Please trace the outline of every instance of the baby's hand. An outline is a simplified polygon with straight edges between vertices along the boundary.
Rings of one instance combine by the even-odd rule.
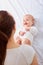
[[[16,38],[16,43],[20,45],[21,45],[22,40],[21,39],[18,35]]]
[[[23,35],[26,33],[21,31],[20,30],[19,35],[23,36]]]

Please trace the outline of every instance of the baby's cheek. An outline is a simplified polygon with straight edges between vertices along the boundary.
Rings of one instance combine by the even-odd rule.
[[[33,23],[30,19],[28,22],[28,26],[32,26],[33,24]]]

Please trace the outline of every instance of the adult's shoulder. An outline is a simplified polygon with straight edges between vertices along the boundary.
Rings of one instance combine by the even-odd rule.
[[[34,52],[35,52],[35,51],[32,46],[26,44],[22,44],[20,47],[20,49],[23,53],[23,51],[26,52],[27,52],[27,51],[31,53]]]
[[[31,64],[35,55],[35,52],[32,46],[26,45],[21,45],[20,50],[20,51],[25,58],[28,64],[28,65]]]

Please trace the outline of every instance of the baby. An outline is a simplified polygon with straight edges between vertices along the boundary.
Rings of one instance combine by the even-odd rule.
[[[34,17],[31,15],[30,14],[26,14],[23,19],[23,28],[22,31],[19,32],[19,37],[18,38],[19,40],[18,41],[21,41],[21,44],[29,44],[29,45],[32,45],[34,36],[36,36],[38,32],[37,28],[34,25],[35,24],[35,20]],[[20,37],[20,38],[19,37]],[[20,43],[19,44],[20,44]]]

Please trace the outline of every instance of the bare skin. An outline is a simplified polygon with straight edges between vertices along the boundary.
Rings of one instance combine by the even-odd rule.
[[[36,55],[35,56],[31,65],[38,65],[38,63]]]

